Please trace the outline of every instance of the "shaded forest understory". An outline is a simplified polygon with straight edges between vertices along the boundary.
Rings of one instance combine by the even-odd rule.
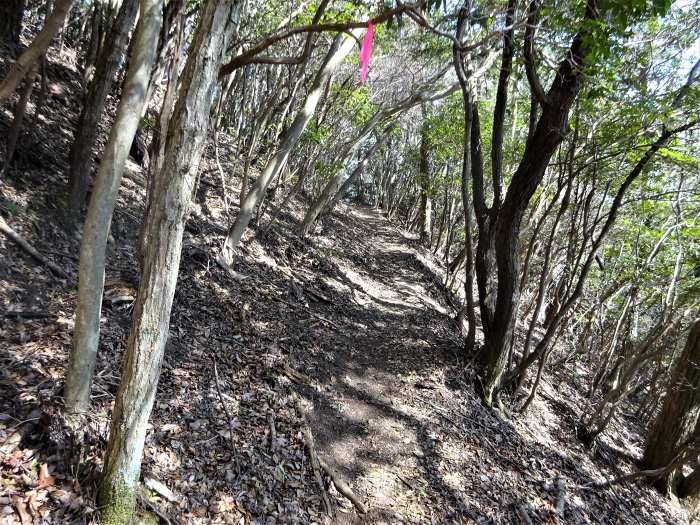
[[[320,456],[348,484],[369,512],[364,516],[323,477],[336,523],[679,523],[684,514],[654,489],[629,483],[605,488],[598,485],[635,469],[642,441],[634,418],[626,418],[590,453],[577,440],[575,427],[587,372],[570,364],[542,385],[539,398],[524,419],[509,418],[484,406],[474,393],[472,375],[464,371],[456,313],[446,296],[442,263],[378,210],[362,206],[344,207],[325,219],[320,234],[305,242],[291,231],[304,207],[297,201],[263,237],[248,243],[232,274],[218,267],[209,256],[221,239],[222,200],[212,148],[208,149],[193,211],[187,223],[181,269],[162,375],[145,448],[142,479],[153,489],[140,496],[141,507],[172,523],[298,523],[323,522],[325,507],[302,437],[304,427],[291,389],[298,392]],[[60,210],[55,197],[65,185],[66,152],[80,104],[75,100],[76,72],[50,60],[46,121],[24,137],[19,156],[3,187],[2,213],[14,229],[70,276],[64,280],[4,238],[0,238],[1,344],[0,439],[3,455],[0,519],[10,523],[83,521],[94,517],[96,474],[100,468],[137,282],[134,267],[136,233],[144,202],[141,168],[130,161],[118,202],[109,245],[101,344],[86,442],[78,458],[60,426],[61,386],[71,343],[79,240],[60,228]],[[226,138],[221,136],[222,158],[228,158]]]
[[[700,7],[700,1],[502,0],[426,1],[64,0],[0,0],[0,524],[281,524],[294,523],[657,524],[696,523],[700,514]]]

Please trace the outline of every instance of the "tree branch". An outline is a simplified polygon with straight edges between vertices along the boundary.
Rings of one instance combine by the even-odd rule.
[[[290,29],[276,35],[269,36],[259,43],[247,51],[235,57],[229,62],[220,68],[219,79],[239,68],[252,63],[301,63],[299,62],[289,62],[295,57],[288,57],[281,62],[275,62],[272,57],[265,57],[266,62],[258,62],[257,55],[274,44],[295,35],[305,33],[316,33],[329,31],[336,32],[340,32],[356,28],[363,28],[367,26],[368,21],[356,21],[340,23],[329,23],[319,24],[315,16],[315,22],[309,25]],[[396,8],[388,10],[370,19],[371,22],[375,25],[386,22],[395,16],[405,12],[414,6],[400,4]]]
[[[545,107],[548,103],[548,99],[542,86],[536,71],[536,66],[534,62],[534,45],[535,35],[538,24],[539,5],[538,0],[532,0],[528,8],[528,13],[525,33],[524,50],[524,64],[529,85],[532,93],[541,106]]]

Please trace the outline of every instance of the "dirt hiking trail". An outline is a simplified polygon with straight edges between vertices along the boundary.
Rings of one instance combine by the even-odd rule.
[[[624,502],[612,493],[583,491],[576,487],[600,479],[585,450],[567,450],[558,445],[549,431],[561,432],[557,409],[539,404],[528,421],[502,420],[475,398],[471,379],[463,374],[462,344],[454,318],[456,313],[447,306],[435,258],[419,245],[415,236],[405,234],[374,209],[351,208],[345,217],[326,220],[345,223],[329,225],[333,246],[344,256],[336,259],[335,270],[322,279],[325,288],[346,289],[345,302],[325,306],[340,329],[327,333],[311,353],[297,356],[296,367],[314,379],[313,386],[303,390],[307,415],[320,456],[348,483],[370,511],[365,515],[358,515],[347,500],[341,498],[336,523],[495,523],[600,522],[600,516],[608,514],[612,523],[633,523],[647,512],[626,497]],[[641,519],[666,522],[662,508],[658,516]],[[609,509],[610,503],[617,505],[616,512]]]

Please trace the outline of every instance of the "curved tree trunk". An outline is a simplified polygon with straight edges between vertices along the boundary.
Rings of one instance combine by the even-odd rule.
[[[62,27],[72,5],[75,0],[56,0],[53,11],[47,19],[45,25],[28,48],[20,56],[10,70],[7,76],[0,85],[0,105],[4,104],[8,97],[12,94],[40,57],[45,53],[53,39]]]
[[[302,133],[313,116],[322,94],[325,82],[337,67],[353,49],[356,40],[362,32],[357,29],[352,32],[355,38],[342,34],[338,35],[331,46],[320,69],[315,78],[304,105],[290,126],[282,135],[279,148],[275,155],[271,158],[262,174],[258,178],[241,205],[238,217],[228,230],[227,237],[218,258],[219,263],[226,268],[232,264],[235,251],[249,223],[253,213],[264,194],[269,184],[279,173],[286,164],[289,154],[299,141]]]
[[[141,0],[141,14],[135,42],[135,54],[130,66],[124,90],[96,180],[87,215],[81,243],[78,298],[73,344],[66,380],[65,393],[67,413],[83,413],[89,406],[91,383],[95,365],[99,339],[99,324],[104,280],[105,254],[112,216],[126,160],[142,114],[151,67],[155,57],[155,46],[161,23],[162,0]]]
[[[231,12],[235,0],[209,0],[203,10],[184,72],[178,98],[169,127],[164,153],[162,168],[156,173],[151,208],[146,225],[150,242],[144,255],[144,264],[129,337],[120,386],[116,398],[99,497],[106,523],[129,523],[134,511],[146,430],[157,388],[169,327],[169,323],[180,261],[184,226],[206,140],[218,71],[232,33]],[[151,69],[143,68],[147,75]]]
[[[560,64],[551,87],[546,95],[542,94],[543,111],[506,193],[503,204],[499,207],[492,234],[495,242],[497,276],[498,280],[496,302],[493,318],[481,357],[484,375],[483,384],[483,395],[487,404],[491,404],[494,392],[500,386],[514,329],[516,309],[520,299],[519,288],[520,271],[519,240],[522,218],[530,199],[541,182],[552,155],[565,136],[568,126],[568,113],[582,86],[584,64],[588,63],[588,54],[590,21],[603,15],[595,0],[588,0],[584,25],[573,41],[567,56]],[[538,85],[538,81],[531,81],[533,91]],[[535,71],[528,68],[528,76]]]
[[[362,160],[360,160],[355,168],[348,178],[343,182],[342,177],[333,177],[324,188],[320,196],[312,203],[299,226],[299,231],[302,236],[307,236],[310,232],[316,220],[326,209],[331,210],[347,191],[351,185],[360,177],[370,159],[388,137],[393,126],[390,126],[375,142]]]

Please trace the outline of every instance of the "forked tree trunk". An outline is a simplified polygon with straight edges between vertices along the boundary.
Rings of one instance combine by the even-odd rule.
[[[74,1],[75,0],[56,0],[53,10],[47,19],[42,29],[31,44],[20,56],[11,68],[5,79],[0,84],[0,105],[4,104],[7,99],[15,90],[41,56],[45,53],[54,37],[59,33]]]
[[[315,78],[304,105],[290,126],[281,136],[279,149],[269,161],[265,169],[247,195],[241,205],[238,217],[228,230],[227,236],[218,258],[220,265],[228,267],[233,263],[234,254],[258,204],[263,197],[268,185],[279,173],[285,165],[291,151],[297,144],[304,130],[314,114],[324,89],[324,84],[333,72],[352,50],[356,40],[362,32],[357,29],[352,31],[354,38],[343,34],[338,35],[334,40]]]
[[[127,45],[129,33],[136,17],[138,9],[138,0],[124,0],[116,20],[111,29],[108,38],[109,45],[104,46],[102,54],[99,59],[96,72],[91,83],[85,99],[70,154],[69,183],[69,196],[68,211],[70,215],[69,219],[73,224],[77,223],[86,196],[89,179],[89,173],[92,163],[92,150],[97,136],[98,124],[102,117],[108,95],[112,86],[112,81],[116,73]]]
[[[72,350],[65,388],[66,408],[67,413],[83,413],[89,406],[91,383],[95,365],[99,339],[99,324],[104,280],[105,254],[112,216],[124,168],[145,102],[146,91],[156,50],[157,38],[161,24],[163,0],[141,0],[141,14],[135,39],[135,54],[130,66],[125,87],[95,183],[82,236],[79,270],[78,300]]]
[[[129,523],[134,511],[144,442],[160,374],[180,261],[184,226],[205,144],[219,67],[233,31],[231,16],[234,0],[209,0],[204,7],[182,78],[179,96],[169,126],[162,167],[156,174],[151,209],[147,218],[148,242],[123,368],[121,383],[117,393],[99,496],[104,518],[110,523]]]
[[[652,469],[662,468],[670,464],[688,442],[697,436],[700,417],[700,318],[697,318],[691,327],[685,347],[674,366],[671,378],[662,409],[648,433],[642,462],[645,468]],[[695,492],[697,473],[691,480],[683,481],[682,464],[679,469],[672,470],[656,481],[656,485],[664,492],[670,490],[677,493],[679,486],[685,484],[688,493]]]
[[[0,47],[5,47],[10,53],[12,57],[16,57],[20,49],[20,38],[25,0],[3,0],[0,4]]]
[[[485,346],[480,357],[483,368],[483,395],[487,404],[491,404],[494,392],[500,385],[514,328],[516,310],[520,299],[519,288],[520,271],[519,250],[519,240],[522,217],[532,196],[538,187],[553,154],[567,132],[569,111],[581,88],[585,67],[588,63],[590,21],[603,15],[596,0],[588,0],[583,28],[575,37],[566,58],[560,64],[551,87],[542,102],[543,110],[532,137],[512,178],[502,205],[499,209],[492,233],[495,246],[497,277],[498,281],[496,304],[491,325],[486,336]],[[533,90],[538,81],[531,81]]]

